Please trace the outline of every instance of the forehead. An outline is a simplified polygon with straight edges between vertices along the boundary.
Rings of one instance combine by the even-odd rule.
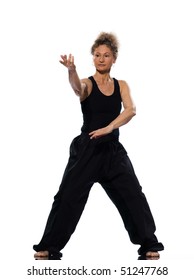
[[[106,45],[100,45],[96,48],[95,48],[94,52],[97,53],[97,52],[100,53],[112,53],[111,49]]]

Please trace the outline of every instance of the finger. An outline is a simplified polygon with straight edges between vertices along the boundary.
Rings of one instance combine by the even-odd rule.
[[[98,136],[96,131],[89,133],[89,137],[90,136],[93,138]]]
[[[99,133],[95,133],[89,138],[92,139],[96,139],[102,136],[103,135],[97,134]]]
[[[67,58],[67,55],[61,55],[60,57],[64,60],[68,59]]]
[[[96,136],[95,132],[91,132],[90,134],[89,132],[90,139],[92,139],[96,137]]]
[[[71,54],[69,54],[69,59],[68,59],[70,64],[72,64],[70,65],[74,64],[74,56]]]
[[[71,62],[71,61],[72,57],[71,59],[72,55],[70,54],[69,53],[68,60],[70,64]]]
[[[74,56],[72,54],[71,59],[71,63],[74,64]]]
[[[89,133],[89,135],[93,135],[96,131],[93,131]]]
[[[67,60],[67,55],[63,55],[59,56],[62,58],[59,60],[60,63],[65,64]]]

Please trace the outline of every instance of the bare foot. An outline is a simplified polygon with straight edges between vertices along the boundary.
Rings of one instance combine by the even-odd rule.
[[[34,255],[34,258],[37,259],[41,260],[44,259],[45,260],[49,258],[49,252],[47,251],[38,251],[40,252],[36,252]]]
[[[146,254],[146,258],[149,260],[158,260],[160,258],[160,254],[157,252],[148,251]]]

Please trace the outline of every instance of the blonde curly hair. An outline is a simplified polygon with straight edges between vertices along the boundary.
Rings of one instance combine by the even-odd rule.
[[[115,59],[117,58],[118,54],[119,43],[117,38],[115,34],[111,33],[103,32],[101,32],[98,36],[94,42],[94,43],[91,48],[91,54],[93,55],[96,48],[100,46],[101,45],[105,45],[110,48],[110,49],[112,52]]]

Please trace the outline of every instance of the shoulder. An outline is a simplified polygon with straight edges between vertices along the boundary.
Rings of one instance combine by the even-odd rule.
[[[120,88],[120,92],[121,98],[125,109],[126,108],[133,108],[134,111],[135,109],[135,105],[133,100],[131,94],[130,88],[128,84],[125,80],[118,80]]]
[[[122,90],[128,88],[129,90],[129,86],[128,83],[124,80],[118,80],[119,86],[120,86],[120,90]]]
[[[92,84],[92,82],[90,78],[83,78],[82,80],[81,78],[81,83],[88,85],[86,86],[91,86]]]
[[[120,89],[121,96],[130,95],[130,88],[128,84],[125,80],[118,80],[119,85]]]

